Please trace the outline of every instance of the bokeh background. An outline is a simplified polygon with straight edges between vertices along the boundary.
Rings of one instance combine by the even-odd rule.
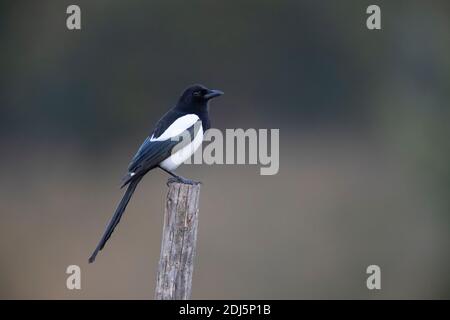
[[[159,117],[174,104],[181,91],[189,84],[200,83],[225,91],[227,95],[212,102],[211,115],[215,128],[280,128],[280,172],[274,176],[261,176],[257,165],[192,165],[180,167],[179,173],[202,181],[198,250],[195,263],[193,299],[240,298],[282,299],[327,298],[357,299],[450,298],[450,176],[449,119],[450,83],[450,1],[368,1],[297,1],[276,0],[212,1],[83,1],[19,1],[1,1],[0,11],[0,299],[89,299],[96,298],[153,299],[159,255],[167,175],[152,171],[139,186],[123,220],[93,266],[86,263],[123,192],[117,187],[130,159]],[[366,289],[366,268],[373,263],[382,267],[382,290],[374,292]],[[382,31],[369,31],[366,27],[366,7],[377,3],[382,9]],[[82,31],[66,30],[66,7],[77,3],[82,9]],[[66,266],[77,263],[82,269],[82,290],[66,290]]]

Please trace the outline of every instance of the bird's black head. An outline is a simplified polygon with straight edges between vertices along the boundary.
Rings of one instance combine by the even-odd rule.
[[[180,98],[177,106],[181,108],[188,108],[199,109],[206,108],[208,104],[208,101],[216,97],[220,96],[224,94],[222,91],[218,90],[209,89],[202,85],[196,84],[198,85],[193,85],[185,89],[183,93]]]

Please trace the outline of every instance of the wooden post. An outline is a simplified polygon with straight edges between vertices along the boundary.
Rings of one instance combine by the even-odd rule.
[[[192,185],[169,181],[168,185],[169,187],[166,202],[160,259],[158,267],[157,281],[155,295],[155,299],[162,300],[185,300],[190,298],[192,283],[193,266],[196,249],[200,184]]]

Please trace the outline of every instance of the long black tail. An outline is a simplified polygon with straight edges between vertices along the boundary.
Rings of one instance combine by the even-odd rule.
[[[123,213],[125,211],[126,207],[130,200],[138,184],[141,180],[143,176],[140,176],[131,181],[111,220],[108,225],[100,241],[95,250],[89,259],[89,263],[93,263],[99,251],[101,251],[110,237],[118,223],[119,223]]]

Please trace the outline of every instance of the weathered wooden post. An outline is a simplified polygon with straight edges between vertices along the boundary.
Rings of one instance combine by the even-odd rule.
[[[200,184],[190,185],[177,182],[169,182],[168,186],[169,188],[166,200],[161,250],[156,286],[155,299],[162,300],[185,300],[190,298],[192,283],[193,267],[196,247],[198,220]]]

